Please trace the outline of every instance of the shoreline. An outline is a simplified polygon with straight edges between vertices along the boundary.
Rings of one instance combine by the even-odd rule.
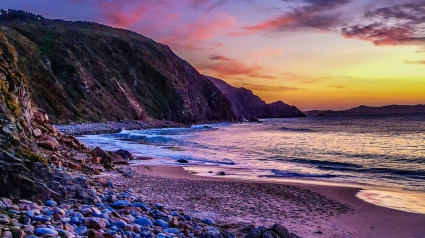
[[[178,200],[169,206],[179,204],[178,199],[183,199],[192,213],[200,215],[207,214],[214,217],[220,221],[220,217],[229,220],[221,225],[238,229],[252,220],[255,225],[268,225],[272,223],[271,219],[278,223],[281,221],[290,230],[303,237],[422,237],[425,233],[425,214],[413,213],[397,210],[371,204],[360,199],[356,195],[362,188],[289,182],[239,180],[225,177],[204,177],[191,174],[181,166],[156,166],[130,165],[136,177],[124,179],[119,176],[108,174],[125,187],[130,187],[148,197],[150,191],[153,200],[161,198],[168,202],[173,203],[173,198]],[[205,197],[193,200],[194,193],[199,187],[203,191],[207,191]],[[259,202],[255,205],[247,204],[248,199]],[[161,190],[160,196],[151,193],[156,190]],[[140,181],[145,181],[140,189],[137,185]],[[212,210],[207,207],[215,204]],[[228,214],[233,212],[237,214],[234,216]],[[197,189],[185,188],[189,186]],[[225,204],[230,201],[231,205]]]

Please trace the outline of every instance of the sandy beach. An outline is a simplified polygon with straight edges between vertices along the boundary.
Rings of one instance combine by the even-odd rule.
[[[257,226],[269,226],[275,223],[283,224],[291,231],[302,237],[425,237],[425,214],[411,213],[377,206],[355,197],[360,188],[339,186],[332,186],[302,183],[244,181],[230,179],[225,176],[205,177],[192,175],[182,167],[176,166],[152,166],[132,165],[133,176],[129,177],[118,173],[110,173],[102,174],[103,179],[112,179],[117,187],[129,188],[146,199],[163,203],[175,208],[181,208],[200,218],[210,217],[218,221],[221,227],[231,230],[237,234],[241,234],[239,230],[250,224]]]

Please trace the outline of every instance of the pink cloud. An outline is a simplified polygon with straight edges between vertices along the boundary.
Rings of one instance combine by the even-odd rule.
[[[180,24],[174,28],[165,35],[159,38],[158,40],[165,44],[171,45],[170,46],[175,49],[192,50],[199,50],[213,48],[222,46],[222,43],[214,42],[208,42],[208,40],[211,40],[221,35],[225,34],[226,31],[237,25],[236,19],[233,17],[223,13],[211,18],[203,17],[192,23],[184,24]]]
[[[205,64],[198,67],[199,72],[209,71],[214,75],[218,76],[219,77],[223,77],[239,75],[255,75],[258,71],[262,69],[262,67],[257,64],[252,65],[248,65],[244,63],[240,62],[236,60],[231,60],[227,61],[220,61],[215,63]]]

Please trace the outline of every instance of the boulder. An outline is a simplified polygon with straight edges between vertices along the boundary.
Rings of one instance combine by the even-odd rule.
[[[75,170],[80,171],[82,170],[82,166],[79,164],[71,162],[68,162],[64,163],[65,166],[71,169]]]
[[[34,108],[33,115],[33,120],[36,121],[36,122],[41,124],[47,122],[49,120],[48,117],[47,113],[43,110],[38,108]]]
[[[102,158],[101,159],[101,163],[105,165],[110,165],[111,163],[111,156],[103,150],[101,148],[97,147],[90,152],[93,156]]]
[[[50,150],[57,150],[59,148],[59,144],[57,140],[50,136],[46,135],[41,135],[39,139],[38,140],[38,145],[43,148]]]
[[[121,149],[117,151],[114,153],[120,156],[125,160],[131,160],[133,159],[132,155],[129,151]]]

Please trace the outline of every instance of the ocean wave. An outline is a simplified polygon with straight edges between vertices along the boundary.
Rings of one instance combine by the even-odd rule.
[[[293,172],[285,171],[274,169],[270,171],[274,174],[272,175],[264,175],[260,177],[278,177],[297,178],[328,178],[337,177],[336,175],[330,174],[312,174]]]
[[[307,128],[294,128],[280,127],[279,130],[282,131],[287,131],[302,132],[314,132],[314,130]]]
[[[363,166],[356,164],[344,162],[329,161],[325,161],[310,159],[303,159],[295,158],[297,159],[292,159],[288,161],[290,162],[306,164],[309,164],[323,166],[327,166],[341,168],[341,167],[352,168],[363,168]]]

